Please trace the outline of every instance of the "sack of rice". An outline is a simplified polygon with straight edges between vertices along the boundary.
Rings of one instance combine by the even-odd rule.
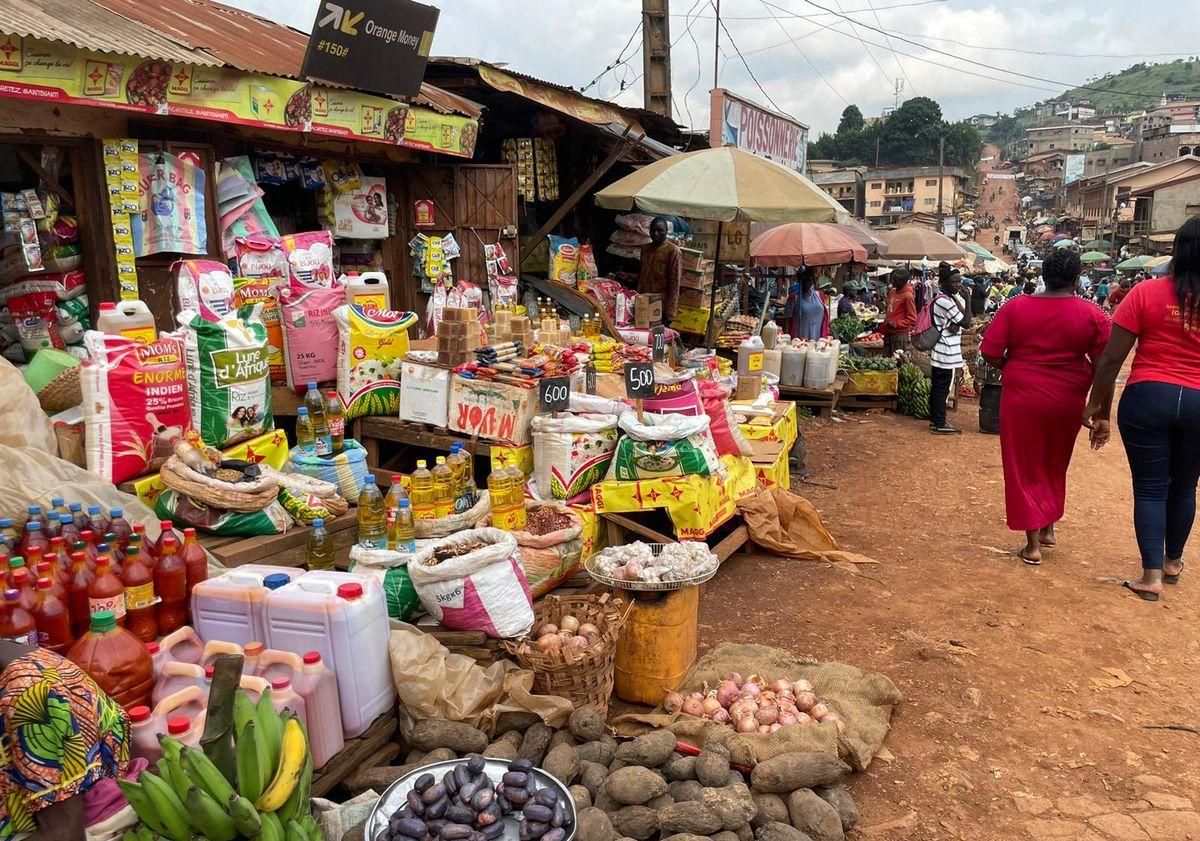
[[[261,308],[257,305],[239,310],[238,317],[209,322],[193,311],[185,311],[179,315],[184,335],[192,425],[208,445],[219,448],[265,433],[273,428],[269,358],[270,352],[266,329],[261,322]]]

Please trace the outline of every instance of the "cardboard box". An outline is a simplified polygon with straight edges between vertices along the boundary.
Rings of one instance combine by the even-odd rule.
[[[709,304],[711,292],[707,290],[681,288],[679,294],[679,307],[688,307],[705,310],[706,315]]]
[[[447,426],[451,373],[448,368],[414,362],[402,361],[400,402],[398,415],[399,419],[431,424],[443,428]]]
[[[500,445],[491,445],[490,450],[490,459],[493,470],[503,467],[508,468],[515,466],[522,470],[527,479],[532,476],[534,465],[533,445],[511,447]]]
[[[447,426],[450,430],[487,440],[519,446],[529,443],[531,439],[531,421],[537,409],[537,390],[483,380],[473,380],[453,375],[451,379]]]
[[[848,380],[843,389],[843,394],[848,396],[856,394],[865,395],[888,396],[897,394],[898,388],[898,371],[856,371],[850,373]]]
[[[662,294],[638,294],[634,301],[634,327],[643,329],[651,327],[662,323],[663,311]]]
[[[703,272],[690,271],[686,269],[681,273],[681,280],[680,284],[681,288],[704,290],[710,290],[713,284],[713,274],[711,270]]]
[[[704,271],[708,264],[708,260],[706,259],[702,250],[693,248],[681,248],[682,264],[685,271]]]
[[[790,467],[788,453],[784,450],[774,460],[767,463],[761,463],[756,460],[754,464],[758,486],[762,488],[769,488],[775,486],[786,489],[790,488]]]
[[[782,449],[790,449],[798,434],[796,404],[792,401],[772,403],[773,416],[769,418],[762,416],[758,419],[752,419],[739,424],[740,431],[762,457],[770,458],[778,450],[774,448],[760,448],[755,445],[756,441],[779,442]],[[735,415],[739,413],[739,406],[735,403],[733,407]]]
[[[681,331],[696,334],[704,334],[707,326],[709,315],[707,303],[701,307],[693,307],[680,304],[676,317],[672,320],[672,328]]]

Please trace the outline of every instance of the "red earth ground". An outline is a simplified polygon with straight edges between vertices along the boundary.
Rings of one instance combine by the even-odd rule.
[[[1005,527],[999,438],[978,433],[975,404],[967,400],[956,414],[963,436],[932,437],[925,422],[893,414],[846,414],[842,423],[820,418],[802,423],[809,447],[809,475],[792,489],[811,500],[844,548],[879,560],[854,572],[822,563],[789,561],[761,554],[734,556],[707,588],[701,608],[702,648],[726,641],[774,644],[799,655],[845,662],[889,675],[906,698],[894,713],[885,755],[848,783],[863,816],[850,838],[915,839],[1200,839],[1200,820],[1190,801],[1200,796],[1200,627],[1197,623],[1200,570],[1188,570],[1157,604],[1145,602],[1103,580],[1138,576],[1128,469],[1119,437],[1097,454],[1080,437],[1070,475],[1066,515],[1041,568],[1024,565],[1013,554],[1022,541]],[[1156,729],[1178,724],[1193,730]]]

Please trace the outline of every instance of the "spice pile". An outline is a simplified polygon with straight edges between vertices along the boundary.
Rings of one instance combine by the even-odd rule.
[[[479,541],[472,541],[460,543],[446,544],[435,547],[431,556],[425,564],[429,566],[435,566],[440,562],[463,556],[487,547],[489,544]]]
[[[548,506],[540,506],[529,510],[527,514],[525,531],[531,534],[540,536],[561,530],[572,526],[572,521],[569,516]]]

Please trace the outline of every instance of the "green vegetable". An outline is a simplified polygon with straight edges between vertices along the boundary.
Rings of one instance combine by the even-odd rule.
[[[830,325],[831,332],[842,344],[850,344],[864,332],[865,324],[854,315],[846,315],[834,319]]]

